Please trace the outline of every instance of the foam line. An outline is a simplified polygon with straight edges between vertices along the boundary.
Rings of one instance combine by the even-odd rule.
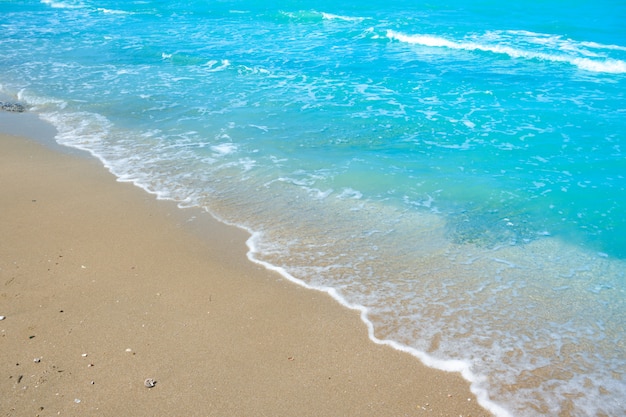
[[[586,57],[578,57],[557,53],[549,53],[533,51],[499,44],[493,45],[478,42],[456,41],[449,40],[438,36],[419,34],[413,35],[409,35],[398,32],[389,29],[386,34],[387,38],[405,43],[433,47],[446,48],[455,50],[478,51],[488,52],[505,55],[517,59],[540,60],[544,61],[570,64],[575,66],[582,70],[601,73],[612,73],[619,74],[626,73],[626,61],[608,58],[604,59],[593,59]]]
[[[288,280],[307,289],[323,292],[330,296],[341,305],[349,309],[359,311],[361,319],[367,328],[369,339],[376,344],[388,346],[396,350],[410,354],[421,361],[425,366],[448,372],[457,372],[470,383],[470,390],[476,397],[479,404],[497,417],[514,417],[509,411],[491,400],[487,391],[480,387],[480,383],[484,378],[472,372],[470,363],[460,360],[442,360],[433,357],[424,352],[395,341],[376,337],[374,326],[368,317],[369,309],[362,305],[350,303],[339,292],[336,288],[330,287],[313,286],[295,277],[282,268],[256,258],[257,248],[256,242],[262,238],[262,234],[236,224],[251,235],[246,243],[248,248],[247,257],[251,262],[261,265],[267,269],[278,273]]]

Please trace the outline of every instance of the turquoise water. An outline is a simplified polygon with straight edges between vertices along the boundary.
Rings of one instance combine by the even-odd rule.
[[[0,2],[0,93],[16,97],[58,128],[57,142],[91,151],[117,176],[184,207],[200,206],[221,220],[251,231],[249,259],[277,270],[302,285],[327,291],[343,304],[361,310],[372,339],[412,353],[430,366],[462,372],[483,405],[499,416],[572,415],[625,415],[626,390],[626,215],[626,164],[622,148],[626,143],[626,5],[617,1],[577,2],[541,1],[507,4],[491,1],[408,2],[339,2],[195,1],[178,2],[41,0]]]

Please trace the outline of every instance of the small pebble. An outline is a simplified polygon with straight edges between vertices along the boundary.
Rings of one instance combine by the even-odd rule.
[[[41,362],[41,358],[35,358],[34,361],[36,363],[40,363]]]
[[[0,321],[7,319],[6,318],[6,316],[0,316]]]
[[[73,401],[77,404],[81,402],[81,400],[77,398]]]
[[[88,355],[87,353],[84,353],[80,356],[85,357],[89,356]]]
[[[152,388],[157,384],[155,383],[158,382],[151,378],[147,378],[144,382],[144,385],[148,388]]]

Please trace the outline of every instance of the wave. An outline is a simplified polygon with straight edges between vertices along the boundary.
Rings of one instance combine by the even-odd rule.
[[[320,22],[323,18],[323,14],[315,11],[284,11],[280,10],[278,14],[278,17],[289,21],[305,23],[306,22]]]
[[[421,34],[410,35],[388,29],[386,35],[388,39],[410,44],[458,50],[489,52],[508,56],[515,59],[527,59],[570,64],[582,70],[599,73],[626,74],[626,61],[597,55],[590,57],[592,55],[573,47],[571,42],[567,45],[562,43],[558,44],[555,51],[553,47],[544,52],[516,46],[507,45],[504,41],[510,40],[489,33],[485,40],[479,38],[467,40],[450,40],[437,35]],[[523,39],[527,43],[551,47],[549,38],[536,37],[532,39]],[[593,43],[579,43],[580,46],[592,46],[596,48],[617,49],[622,47],[614,45],[607,46]],[[487,43],[489,38],[497,43]],[[507,34],[521,33],[512,31]],[[570,53],[562,52],[569,49]],[[530,35],[532,32],[523,32]]]
[[[594,42],[581,42],[581,45],[592,48],[605,49],[611,50],[626,51],[626,47],[617,45],[610,44],[608,45],[601,44]]]
[[[65,1],[45,0],[41,0],[41,3],[49,6],[53,8],[64,9],[74,9],[83,8],[84,6],[83,2],[77,1]]]
[[[98,11],[104,14],[112,14],[123,15],[132,14],[134,13],[122,10],[112,9],[101,8],[97,8],[97,12]]]
[[[328,20],[338,20],[352,22],[361,22],[365,20],[367,18],[345,16],[322,12],[321,14],[322,14],[323,19]]]
[[[52,0],[41,0],[41,3],[47,5],[52,8],[59,9],[70,9],[74,10],[79,9],[86,9],[90,12],[96,12],[107,15],[131,15],[136,13],[124,10],[104,8],[100,7],[92,9],[87,5],[80,1],[72,1],[64,0],[66,1]]]
[[[260,265],[271,271],[276,272],[288,280],[307,289],[323,292],[330,296],[342,306],[359,312],[361,320],[367,327],[369,339],[376,344],[388,346],[396,350],[410,354],[422,362],[426,366],[448,372],[455,372],[461,374],[464,379],[470,383],[470,389],[477,399],[481,406],[498,417],[513,417],[509,411],[491,399],[487,390],[481,386],[484,380],[484,376],[473,373],[471,363],[465,360],[449,359],[439,359],[425,352],[394,340],[377,337],[374,324],[370,317],[371,312],[369,308],[361,304],[348,301],[337,288],[321,285],[310,284],[294,276],[283,267],[277,266],[260,258],[263,234],[237,223],[228,222],[214,215],[214,217],[224,223],[238,227],[248,232],[251,237],[246,241],[248,248],[247,257],[252,262]]]
[[[367,19],[366,18],[341,15],[313,10],[302,10],[300,11],[290,12],[284,11],[280,11],[279,16],[286,18],[293,21],[300,22],[319,22],[323,20],[335,20],[347,22],[361,22]]]

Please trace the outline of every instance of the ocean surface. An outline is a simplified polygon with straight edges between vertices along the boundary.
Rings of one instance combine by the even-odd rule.
[[[249,230],[249,258],[307,287],[324,290],[348,307],[360,309],[373,341],[410,352],[431,367],[461,372],[482,404],[498,416],[624,416],[626,408],[626,2],[619,0],[573,1],[541,0],[510,2],[491,0],[306,1],[230,0],[143,1],[123,0],[0,0],[0,95],[18,100],[58,128],[57,142],[90,151],[122,181],[130,181],[161,198],[179,201],[180,207],[201,207],[220,220]]]

